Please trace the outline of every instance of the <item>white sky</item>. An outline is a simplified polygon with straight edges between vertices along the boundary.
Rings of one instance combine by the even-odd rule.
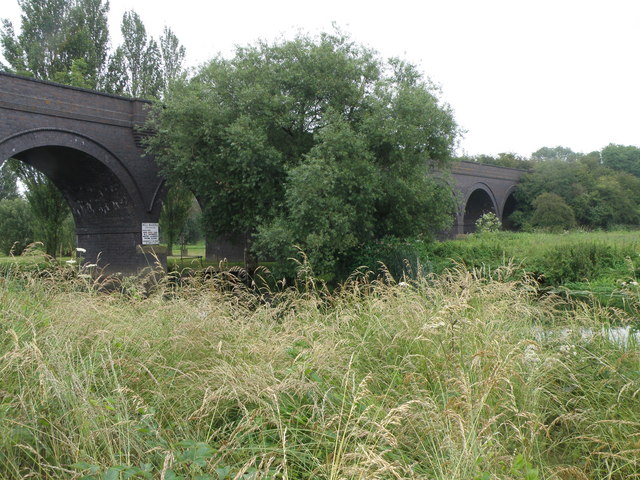
[[[134,9],[141,17],[150,35],[159,36],[164,25],[170,26],[187,49],[187,66],[197,66],[219,52],[226,56],[232,55],[234,45],[245,45],[259,38],[269,40],[280,36],[291,37],[299,30],[311,33],[330,30],[333,21],[358,42],[374,48],[386,56],[399,56],[413,63],[442,88],[442,98],[452,106],[458,123],[467,131],[458,152],[471,154],[511,152],[527,156],[540,147],[561,145],[586,153],[613,143],[640,145],[640,0],[399,0],[383,2],[372,0],[326,0],[322,1],[288,0],[110,0],[112,44],[119,44],[119,22],[125,10]],[[0,18],[10,18],[18,28],[20,11],[15,0],[1,0]]]

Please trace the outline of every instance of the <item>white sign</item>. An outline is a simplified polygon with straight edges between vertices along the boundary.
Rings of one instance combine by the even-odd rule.
[[[159,223],[142,223],[142,245],[159,245]]]

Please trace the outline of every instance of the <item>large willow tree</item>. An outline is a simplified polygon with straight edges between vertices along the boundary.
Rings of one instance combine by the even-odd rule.
[[[449,161],[458,131],[450,109],[439,101],[437,89],[412,66],[398,60],[382,61],[376,52],[358,45],[341,34],[324,34],[317,38],[299,36],[293,40],[238,48],[233,59],[215,58],[192,77],[175,85],[150,121],[157,134],[149,145],[167,176],[183,182],[199,199],[210,234],[251,233],[254,253],[284,261],[293,254],[293,244],[303,249],[319,272],[332,274],[346,258],[366,243],[389,235],[404,237],[441,231],[451,220],[451,193],[431,172]]]

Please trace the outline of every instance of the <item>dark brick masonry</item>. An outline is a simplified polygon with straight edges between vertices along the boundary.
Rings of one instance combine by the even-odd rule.
[[[79,247],[86,249],[85,261],[93,263],[97,260],[111,272],[132,273],[147,265],[149,260],[141,248],[141,226],[142,222],[157,223],[164,193],[163,184],[154,160],[144,154],[136,127],[144,123],[149,103],[7,74],[0,74],[0,163],[9,158],[18,158],[41,170],[55,182],[69,202],[75,219]]]
[[[516,205],[513,193],[522,176],[527,172],[523,170],[469,162],[457,162],[452,169],[452,176],[455,184],[454,190],[458,200],[459,209],[454,223],[453,234],[469,233],[474,231],[476,220],[483,214],[491,211],[500,218],[505,226],[510,227],[508,218],[515,209]]]
[[[18,158],[41,170],[55,182],[69,202],[76,222],[78,246],[86,249],[85,261],[92,263],[97,261],[111,272],[135,273],[155,260],[142,247],[142,223],[157,223],[165,192],[154,159],[144,153],[138,127],[144,124],[149,102],[105,94],[4,73],[0,73],[0,163],[9,158]],[[473,232],[475,220],[483,213],[492,211],[505,220],[515,207],[512,193],[524,171],[460,161],[452,170],[452,186],[460,207],[451,234]],[[246,237],[207,239],[207,257],[213,259],[244,260]],[[160,255],[161,263],[167,261]]]

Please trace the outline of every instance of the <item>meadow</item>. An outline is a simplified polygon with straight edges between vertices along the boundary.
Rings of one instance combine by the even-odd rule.
[[[303,265],[295,282],[266,289],[249,288],[222,275],[207,279],[195,277],[179,286],[161,273],[115,284],[74,274],[68,265],[39,272],[9,269],[0,280],[0,478],[88,479],[160,478],[165,479],[549,479],[638,479],[640,468],[640,348],[637,336],[614,337],[615,327],[631,325],[636,318],[621,310],[549,294],[541,297],[535,278],[519,275],[512,266],[478,269],[455,266],[438,275],[418,275],[411,281],[360,274],[330,291]],[[629,292],[629,301],[640,305],[638,290]]]

